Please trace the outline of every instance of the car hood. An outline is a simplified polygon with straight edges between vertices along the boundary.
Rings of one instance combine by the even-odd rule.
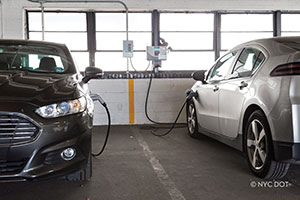
[[[83,94],[83,90],[79,82],[78,74],[67,75],[59,74],[39,73],[23,71],[16,71],[12,72],[1,72],[0,77],[0,102],[18,102],[34,104],[38,106],[41,106],[57,102],[78,98]]]

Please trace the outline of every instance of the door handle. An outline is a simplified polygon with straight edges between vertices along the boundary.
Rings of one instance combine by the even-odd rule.
[[[214,93],[215,92],[219,90],[219,88],[216,84],[213,89]]]
[[[249,85],[247,84],[249,83],[243,82],[245,81],[242,81],[239,86],[240,90],[241,90]]]

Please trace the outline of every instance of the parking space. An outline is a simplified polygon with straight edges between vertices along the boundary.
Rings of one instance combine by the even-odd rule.
[[[107,149],[102,156],[93,159],[93,176],[91,182],[68,182],[64,180],[48,180],[36,182],[0,183],[0,193],[1,199],[17,200],[22,199],[53,199],[92,200],[137,199],[150,200],[155,199],[164,200],[191,199],[236,199],[240,198],[247,199],[297,199],[300,185],[299,167],[292,166],[287,176],[282,180],[268,182],[254,177],[249,171],[246,161],[240,152],[205,136],[193,139],[188,136],[185,128],[179,128],[166,137],[157,137],[152,135],[148,129],[141,126],[113,126]],[[95,153],[102,143],[106,127],[95,127],[93,135],[93,150]],[[290,185],[282,185],[286,182]]]

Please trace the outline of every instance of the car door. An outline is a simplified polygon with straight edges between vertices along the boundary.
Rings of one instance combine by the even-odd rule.
[[[219,83],[227,77],[230,72],[229,70],[232,68],[232,64],[236,56],[236,52],[229,52],[217,61],[209,72],[207,76],[206,83],[204,84],[199,83],[195,86],[198,93],[199,97],[195,104],[197,112],[197,116],[201,129],[208,130],[209,132],[220,133],[220,130],[218,116],[219,96],[218,98],[219,92]]]
[[[248,86],[249,86],[252,80],[252,76],[255,71],[261,66],[265,59],[263,52],[253,47],[245,47],[242,51],[237,60],[235,64],[231,74],[227,80],[222,81],[219,85],[219,121],[220,127],[222,134],[228,137],[233,138],[237,137],[239,126],[239,122],[241,115],[242,107],[246,96],[249,92]]]

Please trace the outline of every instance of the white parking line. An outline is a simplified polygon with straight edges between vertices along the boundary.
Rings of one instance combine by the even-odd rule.
[[[157,160],[153,153],[150,149],[147,143],[144,138],[140,133],[137,128],[131,128],[132,131],[137,139],[139,144],[143,149],[143,151],[146,157],[149,161],[157,176],[161,183],[169,194],[171,198],[171,200],[185,200],[185,198],[180,190],[178,190],[174,182],[171,180],[161,164],[160,164],[158,158]]]

